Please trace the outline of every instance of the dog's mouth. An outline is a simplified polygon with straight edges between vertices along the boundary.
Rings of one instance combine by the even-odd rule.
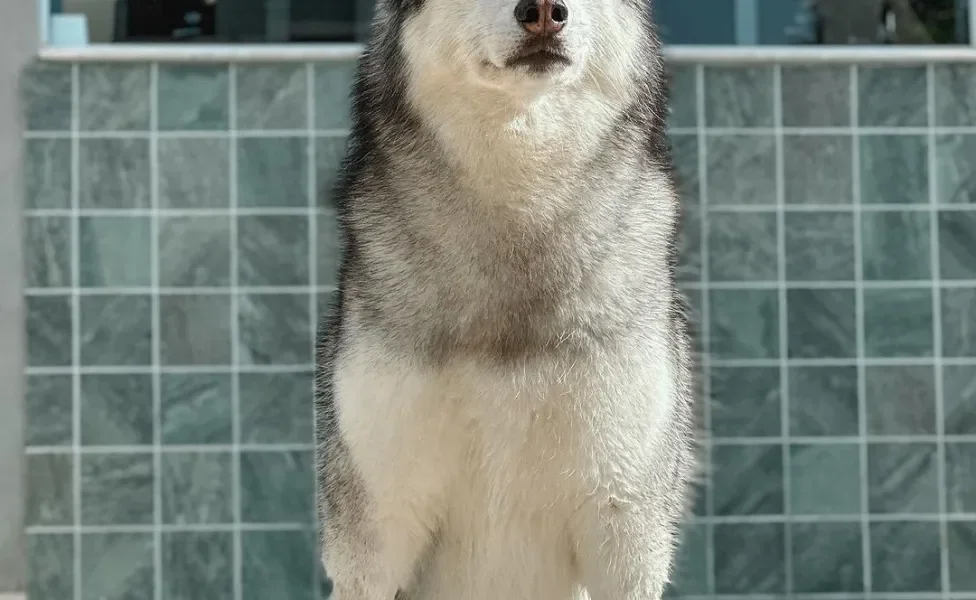
[[[518,51],[505,61],[505,67],[511,69],[523,67],[528,69],[530,73],[542,74],[547,73],[557,68],[570,65],[571,61],[558,41],[551,39],[545,39],[526,43],[521,46]]]

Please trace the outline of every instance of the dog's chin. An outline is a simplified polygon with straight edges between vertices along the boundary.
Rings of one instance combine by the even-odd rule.
[[[565,83],[572,78],[578,67],[567,55],[543,50],[543,51],[514,55],[499,63],[487,60],[481,62],[476,69],[478,78],[492,87],[527,92],[539,91]]]

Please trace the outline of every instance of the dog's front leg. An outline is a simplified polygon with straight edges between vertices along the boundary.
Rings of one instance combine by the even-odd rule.
[[[659,600],[668,581],[674,550],[677,527],[667,515],[652,505],[626,504],[612,499],[603,505],[584,512],[578,524],[575,556],[582,571],[583,582],[592,600]]]
[[[335,454],[348,451],[340,444],[331,444],[333,455],[329,465],[335,471],[325,474],[321,501],[323,510],[323,561],[327,575],[333,580],[333,600],[393,600],[398,590],[410,584],[419,558],[430,542],[433,533],[432,524],[435,519],[431,504],[420,497],[405,497],[407,486],[395,486],[393,480],[384,492],[372,486],[354,468],[351,461],[336,459]]]

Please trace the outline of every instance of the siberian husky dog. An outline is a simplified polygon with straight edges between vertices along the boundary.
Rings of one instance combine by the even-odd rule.
[[[679,205],[669,159],[662,57],[645,0],[379,0],[373,34],[360,63],[353,94],[353,125],[336,195],[343,250],[337,301],[324,318],[319,340],[316,402],[318,490],[323,558],[336,600],[650,600],[659,598],[667,582],[694,466],[692,361],[683,303],[674,281]]]

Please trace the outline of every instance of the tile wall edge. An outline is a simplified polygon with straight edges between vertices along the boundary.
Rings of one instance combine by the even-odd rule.
[[[352,43],[328,43],[324,44],[103,44],[69,48],[47,47],[39,50],[39,58],[44,61],[59,62],[312,62],[356,60],[363,51],[363,45]],[[682,63],[736,64],[749,63],[875,63],[879,64],[961,62],[976,63],[976,46],[946,46],[930,47],[908,46],[682,46],[665,47],[665,56],[669,62]]]

